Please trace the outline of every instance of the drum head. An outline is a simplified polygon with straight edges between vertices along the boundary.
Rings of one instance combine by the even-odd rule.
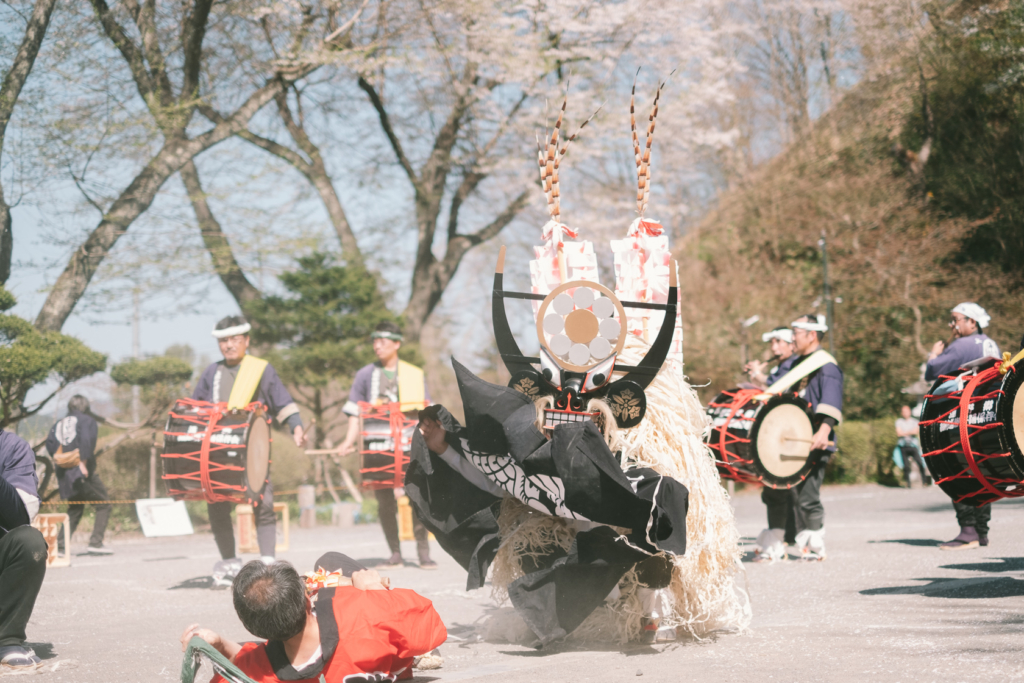
[[[751,434],[754,450],[754,464],[761,471],[765,485],[773,487],[787,487],[800,482],[806,475],[810,468],[809,458],[811,453],[810,445],[814,432],[805,402],[794,396],[787,396],[772,400],[762,413]]]
[[[257,499],[262,494],[269,470],[270,460],[270,430],[267,421],[263,416],[262,412],[258,412],[250,427],[246,456],[246,474],[250,496]]]
[[[1021,389],[1024,384],[1024,362],[1018,362],[1013,371],[1006,373],[1001,387],[1003,394],[998,401],[999,405],[998,414],[999,420],[1004,423],[1004,428],[1000,430],[1002,439],[1002,447],[1011,453],[1008,463],[1018,479],[1024,480],[1024,393]]]

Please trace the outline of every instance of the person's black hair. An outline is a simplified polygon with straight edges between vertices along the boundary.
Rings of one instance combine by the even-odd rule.
[[[403,330],[395,323],[391,321],[384,321],[377,324],[374,330],[376,332],[386,332],[401,335]]]
[[[798,321],[802,319],[807,319],[808,322],[814,323],[818,323],[817,314],[805,314],[800,316],[797,320]],[[819,342],[824,339],[825,333],[820,331],[815,331],[817,338]]]
[[[234,578],[232,589],[234,607],[244,627],[255,636],[269,640],[285,641],[303,631],[307,618],[304,581],[288,562],[275,562],[269,565],[258,560],[247,563]]]
[[[790,327],[786,326],[783,326],[775,328],[771,331],[774,332],[787,331],[791,329]]]
[[[68,404],[68,410],[83,413],[88,413],[90,408],[90,402],[86,397],[76,394],[69,399]]]
[[[248,321],[242,316],[236,315],[234,316],[228,316],[221,319],[215,326],[215,330],[221,330],[246,324]]]

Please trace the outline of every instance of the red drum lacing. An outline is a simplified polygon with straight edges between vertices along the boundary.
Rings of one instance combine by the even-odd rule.
[[[411,448],[411,439],[405,439],[404,434],[410,427],[416,428],[418,420],[406,416],[401,410],[401,404],[397,402],[379,405],[375,405],[359,401],[360,415],[364,421],[369,419],[389,422],[389,426],[392,449],[388,450],[367,449],[360,452],[364,455],[380,455],[389,458],[388,464],[378,467],[363,467],[360,471],[363,476],[362,487],[370,489],[384,489],[404,487],[404,471],[409,460],[406,451]],[[389,479],[379,480],[367,479],[365,475],[382,474],[390,475]],[[361,434],[365,444],[368,436],[380,436],[380,432],[370,432],[363,430]]]
[[[953,399],[960,393],[956,406],[937,417],[920,423],[921,428],[936,424],[956,426],[959,430],[959,441],[941,449],[925,453],[924,458],[947,454],[962,455],[967,464],[961,471],[938,480],[937,485],[959,479],[974,479],[992,497],[981,504],[990,503],[1001,498],[1024,496],[1024,488],[1013,491],[998,490],[995,486],[1021,484],[1017,479],[1009,478],[991,479],[979,469],[979,464],[991,459],[1010,457],[1010,451],[987,454],[974,452],[971,445],[971,439],[981,432],[1002,427],[1004,422],[999,421],[981,425],[969,425],[970,405],[1001,397],[1004,393],[1000,388],[979,396],[974,396],[974,391],[981,385],[1000,377],[1000,364],[996,363],[993,367],[976,374],[961,391],[942,396],[926,395],[927,400],[938,398]],[[979,495],[976,491],[961,496],[953,501],[958,503],[969,497]],[[957,375],[944,375],[939,378],[946,381],[957,379]],[[954,422],[948,417],[958,409],[958,415]],[[1016,368],[1010,367],[1007,372],[1015,372]]]
[[[164,474],[162,478],[166,480],[181,479],[200,482],[201,490],[189,489],[172,489],[172,494],[179,495],[188,500],[205,500],[210,503],[225,502],[241,503],[248,501],[246,486],[234,486],[211,479],[211,474],[224,471],[235,472],[245,472],[245,465],[239,466],[210,462],[210,452],[239,448],[234,444],[211,444],[211,438],[214,434],[239,425],[223,426],[218,424],[220,420],[228,411],[227,402],[213,403],[190,399],[180,399],[174,404],[194,408],[196,412],[177,413],[172,409],[169,417],[181,419],[203,428],[204,432],[200,450],[181,454],[163,454],[164,458],[180,458],[197,462],[199,467],[197,472],[186,474]],[[185,432],[171,432],[165,431],[164,435],[178,438],[195,435]],[[255,401],[240,410],[251,412],[262,406],[261,402]]]
[[[750,439],[738,437],[728,430],[729,425],[736,419],[752,423],[747,428],[748,435],[753,425],[754,418],[737,415],[746,404],[756,396],[765,393],[760,389],[739,389],[733,392],[723,390],[722,394],[733,400],[723,403],[710,402],[708,408],[731,408],[728,417],[721,426],[712,429],[720,434],[718,442],[710,448],[718,453],[719,457],[715,461],[725,478],[748,484],[762,484],[760,478],[750,472],[736,467],[735,462],[747,466],[752,465],[752,461],[744,459],[727,448],[738,444],[751,444]]]

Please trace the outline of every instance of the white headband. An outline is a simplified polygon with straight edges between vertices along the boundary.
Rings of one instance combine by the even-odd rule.
[[[222,339],[238,335],[241,335],[249,333],[251,329],[251,325],[247,322],[242,324],[222,329],[214,329],[211,333],[216,339]]]
[[[828,331],[828,327],[826,323],[827,318],[823,315],[816,315],[816,322],[807,322],[800,320],[792,323],[791,327],[804,330],[818,332],[824,332]]]
[[[951,313],[959,313],[970,319],[974,320],[980,328],[984,328],[988,326],[991,318],[983,308],[977,304],[972,302],[964,302],[952,309]]]
[[[785,328],[773,330],[762,335],[762,341],[766,343],[770,342],[773,339],[778,339],[787,343],[793,343],[793,335],[792,330]]]

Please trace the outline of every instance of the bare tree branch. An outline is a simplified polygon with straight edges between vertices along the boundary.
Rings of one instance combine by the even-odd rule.
[[[399,162],[418,194],[420,193],[420,184],[416,173],[401,144],[396,135],[388,114],[382,100],[376,90],[363,75],[358,78],[358,86],[365,91],[378,116],[383,130],[388,139]]]
[[[200,71],[202,63],[202,45],[213,0],[200,0],[192,8],[185,20],[182,35],[182,40],[184,51],[183,81],[180,98],[185,101],[190,101],[198,99]]]
[[[228,240],[208,204],[206,195],[202,188],[198,172],[192,159],[184,164],[179,172],[186,189],[199,225],[204,245],[212,260],[216,271],[222,282],[238,303],[244,314],[252,302],[261,299],[261,294],[249,281],[234,257]]]
[[[37,0],[26,26],[23,39],[9,71],[5,74],[0,90],[0,155],[1,157],[7,127],[22,89],[31,71],[46,32],[56,0]],[[9,279],[13,247],[13,238],[10,208],[5,199],[2,186],[0,184],[0,285]]]

